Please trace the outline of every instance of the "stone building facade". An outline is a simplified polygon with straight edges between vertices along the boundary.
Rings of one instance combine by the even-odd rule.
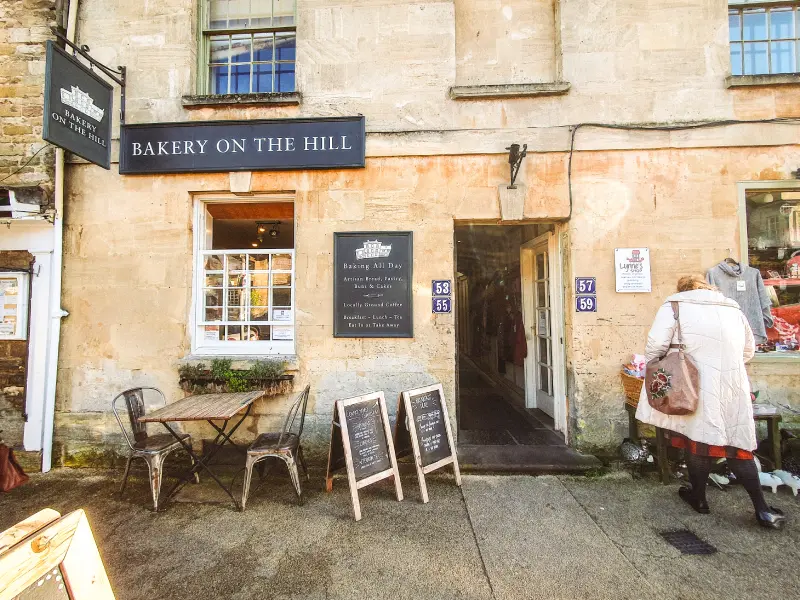
[[[74,159],[67,164],[62,305],[71,315],[64,321],[60,351],[55,426],[58,460],[71,465],[96,461],[119,444],[118,428],[109,411],[110,398],[126,387],[153,384],[178,399],[178,367],[211,359],[197,354],[196,292],[199,213],[208,203],[289,202],[294,206],[294,351],[286,356],[298,390],[310,383],[309,444],[325,451],[334,400],[383,389],[391,406],[401,390],[441,381],[455,421],[459,420],[457,313],[431,314],[431,280],[458,279],[456,228],[467,226],[547,226],[552,268],[552,342],[555,426],[576,449],[610,452],[627,432],[619,367],[642,347],[652,317],[681,274],[702,272],[727,257],[748,259],[748,212],[769,193],[792,209],[800,179],[800,75],[731,75],[731,20],[740,10],[797,9],[796,2],[753,3],[712,0],[496,0],[364,0],[297,0],[283,34],[296,34],[291,81],[275,77],[273,91],[255,90],[253,66],[247,94],[232,74],[234,49],[214,55],[213,7],[196,0],[141,3],[80,0],[77,13],[77,39],[105,64],[127,66],[126,115],[127,124],[365,116],[367,165],[362,169],[120,175]],[[333,335],[333,248],[335,231],[414,231],[414,339],[338,338]],[[768,402],[795,403],[800,371],[793,351],[760,354],[750,366],[753,383]],[[651,293],[622,294],[615,291],[614,248],[650,248],[652,279]],[[262,402],[241,434],[245,439],[278,421],[287,402],[274,399]],[[596,277],[597,312],[576,312],[574,277]],[[509,145],[528,144],[514,190],[509,191]],[[502,210],[501,198],[521,206],[521,217]],[[787,301],[784,283],[776,283],[778,305]],[[227,61],[223,72],[207,61]]]

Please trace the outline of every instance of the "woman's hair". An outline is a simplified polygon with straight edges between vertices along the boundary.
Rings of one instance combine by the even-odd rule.
[[[712,290],[718,289],[708,283],[702,275],[696,274],[695,274],[682,277],[678,280],[677,287],[678,292],[682,292],[699,289]]]

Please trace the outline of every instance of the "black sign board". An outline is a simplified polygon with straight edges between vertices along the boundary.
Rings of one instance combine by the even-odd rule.
[[[334,234],[334,337],[413,337],[412,285],[413,281],[413,232],[354,232]]]
[[[460,473],[442,385],[437,384],[402,392],[399,399],[394,439],[397,458],[413,453],[423,502],[429,502],[424,475],[452,463],[457,486],[461,484]]]
[[[353,507],[356,522],[361,519],[360,503],[358,496],[358,489],[389,477],[393,477],[398,501],[403,499],[402,490],[391,436],[383,391],[336,402],[331,431],[328,466],[326,477],[326,491],[332,490],[334,472],[342,468],[347,469]]]
[[[51,41],[47,41],[43,125],[43,139],[54,144],[106,169],[110,169],[110,158],[113,87],[103,80]]]
[[[365,166],[365,121],[363,116],[308,119],[283,119],[236,121],[206,121],[126,125],[121,128],[120,159],[120,173],[128,174],[274,170],[359,168]]]

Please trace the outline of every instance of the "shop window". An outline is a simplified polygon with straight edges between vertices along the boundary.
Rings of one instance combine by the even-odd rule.
[[[28,275],[24,273],[11,273],[5,272],[0,274],[0,340],[24,340],[27,336],[28,284]]]
[[[772,303],[771,311],[774,319],[774,327],[767,329],[768,343],[762,348],[769,352],[780,352],[800,355],[798,345],[800,341],[800,187],[796,190],[789,189],[773,190],[748,190],[746,194],[746,221],[748,261],[751,266],[759,269]]]
[[[800,45],[798,41],[800,28],[800,3],[788,3],[775,6],[747,7],[748,2],[730,2],[729,19],[731,70],[733,76],[798,73]]]
[[[197,232],[197,253],[195,269],[195,332],[193,351],[203,354],[293,354],[295,350],[295,261],[293,204],[290,200],[273,202],[201,203]]]
[[[200,56],[204,57],[202,75],[205,79],[202,92],[213,95],[232,94],[295,92],[296,32],[296,0],[201,0],[203,29]]]

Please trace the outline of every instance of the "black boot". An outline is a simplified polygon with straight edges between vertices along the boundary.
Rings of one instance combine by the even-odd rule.
[[[756,517],[760,525],[767,528],[780,529],[785,525],[786,518],[783,512],[776,508],[770,506],[768,511],[761,511],[756,513]]]
[[[683,485],[678,491],[679,496],[697,512],[701,514],[708,514],[710,510],[706,500],[697,500],[691,488]]]

